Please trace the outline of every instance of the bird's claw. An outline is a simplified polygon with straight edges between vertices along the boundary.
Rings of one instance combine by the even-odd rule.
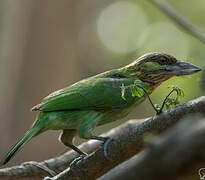
[[[76,164],[87,156],[87,154],[81,154],[81,155],[73,160],[70,164],[70,168],[72,169]]]
[[[107,151],[108,153],[107,149],[108,145],[110,142],[110,141],[114,140],[113,139],[109,137],[104,137],[106,138],[104,142],[99,146],[102,148],[103,148],[104,155],[107,160],[111,160],[109,157]]]
[[[113,139],[109,137],[95,136],[91,136],[90,140],[91,139],[97,140],[102,141],[104,142],[99,146],[102,148],[103,148],[104,155],[107,160],[112,160],[108,157],[107,148],[107,147],[110,141],[114,140]]]
[[[71,169],[80,161],[85,158],[88,154],[84,153],[85,154],[82,154],[71,162],[70,165],[70,169]],[[50,180],[53,178],[47,177],[46,177],[42,180]]]

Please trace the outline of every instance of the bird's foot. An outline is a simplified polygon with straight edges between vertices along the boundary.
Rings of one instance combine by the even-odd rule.
[[[107,139],[103,144],[102,142],[101,147],[103,147],[104,156],[105,156],[107,160],[111,160],[108,155],[108,150],[107,149],[108,145],[110,142],[110,141],[114,140],[111,138],[107,138]]]
[[[86,154],[82,154],[71,162],[70,165],[71,170],[78,162],[82,160],[89,155],[85,153]]]
[[[104,155],[107,160],[111,160],[108,155],[108,153],[107,149],[108,145],[110,142],[110,141],[114,140],[112,138],[108,137],[95,136],[91,136],[91,139],[102,141],[104,142],[99,146],[103,148]]]
[[[49,175],[53,177],[57,175],[57,173],[46,166],[36,162],[34,161],[29,162],[23,163],[23,166],[34,166],[44,171],[49,174]]]

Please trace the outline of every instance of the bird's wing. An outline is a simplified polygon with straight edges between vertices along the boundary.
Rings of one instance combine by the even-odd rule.
[[[131,80],[124,78],[119,79],[115,78],[88,78],[77,83],[73,85],[58,91],[52,93],[43,99],[41,103],[33,108],[31,110],[52,111],[75,110],[84,110],[91,109],[102,110],[119,108],[123,108],[128,106],[132,104],[136,101],[136,97],[132,97],[132,96],[129,90],[125,91],[125,99],[122,98],[122,94],[121,89],[122,85],[127,86],[133,84],[133,80]]]

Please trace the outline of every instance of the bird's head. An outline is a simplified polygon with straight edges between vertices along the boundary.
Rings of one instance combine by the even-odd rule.
[[[202,70],[200,68],[190,63],[181,61],[177,59],[173,56],[166,53],[156,52],[152,52],[154,53],[149,53],[142,56],[132,63],[124,67],[125,71],[131,76],[139,79],[145,82],[148,82],[157,85],[170,78],[174,76],[178,76],[189,75]]]

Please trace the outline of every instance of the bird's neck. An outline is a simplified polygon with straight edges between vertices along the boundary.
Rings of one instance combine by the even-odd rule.
[[[150,85],[151,86],[158,86],[158,83],[154,83],[152,80],[152,79],[149,78],[148,74],[147,74],[144,72],[139,69],[141,68],[136,69],[137,65],[134,69],[133,66],[126,66],[120,69],[123,75],[127,77],[128,78],[135,80],[141,80],[141,81],[146,83]]]
[[[161,82],[155,83],[149,79],[149,76],[147,76],[139,70],[136,71],[136,69],[131,68],[130,69],[128,65],[128,67],[124,67],[119,69],[114,69],[97,75],[94,77],[101,78],[115,78],[119,79],[124,78],[132,79],[134,83],[135,80],[141,80],[144,84],[145,82],[146,88],[147,86],[147,91],[148,93],[152,93],[155,88],[161,84]]]
[[[134,79],[138,80],[137,79],[141,80],[141,81],[146,83],[153,87],[157,87],[158,86],[163,82],[170,78],[170,76],[166,76],[163,74],[157,73],[159,74],[151,73],[153,71],[145,71],[145,70],[140,68],[140,66],[126,66],[122,68],[121,67],[122,74],[123,74],[128,78],[130,78],[136,80]]]
[[[154,83],[150,82],[147,80],[145,81],[142,77],[141,79],[142,75],[140,72],[141,71],[136,71],[129,69],[127,69],[124,67],[119,69],[115,69],[99,74],[94,77],[97,78],[95,77],[100,78],[115,78],[119,79],[124,78],[132,79],[134,84],[135,79],[136,80],[140,80],[145,84],[147,92],[149,93],[147,94],[151,94],[155,88],[159,85],[161,84],[159,83]]]

